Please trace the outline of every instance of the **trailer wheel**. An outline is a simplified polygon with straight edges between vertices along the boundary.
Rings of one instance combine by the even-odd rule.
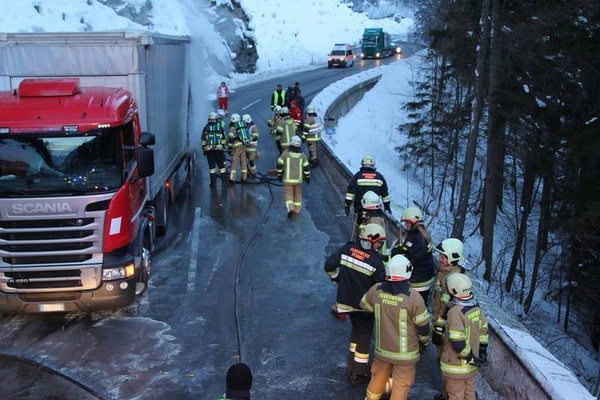
[[[141,256],[142,260],[141,263],[141,267],[136,284],[136,290],[135,292],[136,296],[141,297],[146,291],[148,289],[148,285],[151,267],[151,254],[147,243],[145,243],[143,248]]]
[[[157,221],[156,228],[158,236],[165,236],[168,230],[169,220],[168,212],[169,210],[169,195],[165,187],[159,195],[159,198],[157,202]]]

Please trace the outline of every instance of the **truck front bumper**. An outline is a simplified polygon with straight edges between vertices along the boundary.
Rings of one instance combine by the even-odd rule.
[[[86,312],[98,310],[117,309],[131,304],[135,299],[135,294],[137,278],[137,274],[126,279],[103,282],[99,288],[93,290],[69,292],[60,292],[39,294],[33,293],[0,293],[0,314],[40,313],[51,312],[70,312],[77,311]]]

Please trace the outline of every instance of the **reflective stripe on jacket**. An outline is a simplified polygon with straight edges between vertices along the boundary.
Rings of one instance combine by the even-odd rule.
[[[216,123],[210,123],[205,126],[202,133],[201,144],[204,151],[215,150],[223,150],[227,147],[227,142],[224,131],[219,123],[215,122]]]
[[[324,269],[330,278],[338,283],[336,302],[337,309],[341,311],[362,311],[360,304],[363,295],[376,283],[382,281],[385,273],[382,258],[374,249],[364,249],[357,243],[349,242],[327,258],[325,262]]]
[[[311,115],[307,115],[304,122],[303,129],[304,131],[303,136],[306,142],[310,143],[317,142],[321,140],[322,126],[321,122],[315,116]]]
[[[374,285],[363,297],[360,304],[365,311],[375,313],[375,353],[377,358],[392,364],[415,364],[420,358],[420,345],[425,344],[430,340],[431,330],[430,315],[420,294],[412,288],[404,292],[393,294],[385,290],[386,283]],[[391,286],[388,281],[387,286]]]
[[[289,185],[300,185],[306,177],[310,177],[310,169],[308,160],[304,154],[300,151],[295,151],[287,150],[281,154],[277,161],[277,174],[283,177],[282,183]]]
[[[464,306],[459,302],[448,311],[447,328],[444,337],[443,351],[440,360],[440,368],[444,376],[459,378],[467,378],[473,376],[478,370],[475,359],[479,357],[479,349],[481,344],[488,345],[488,322],[484,312],[475,301],[470,301],[472,305]]]

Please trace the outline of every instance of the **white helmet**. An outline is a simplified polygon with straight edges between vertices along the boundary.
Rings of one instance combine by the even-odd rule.
[[[415,207],[410,207],[406,209],[405,209],[403,213],[402,214],[401,221],[407,221],[413,224],[413,225],[418,223],[419,222],[423,221],[423,214],[421,210],[419,208]]]
[[[381,207],[381,203],[380,196],[375,193],[376,192],[371,191],[367,191],[363,196],[361,200],[361,204],[363,208],[369,210],[373,210],[380,209]]]
[[[219,117],[223,118],[226,114],[224,110],[223,109],[219,109],[215,112],[217,113]]]
[[[464,248],[463,244],[459,239],[453,238],[449,238],[444,240],[436,246],[435,251],[444,255],[447,257],[448,261],[451,265],[458,265],[459,262],[464,260]]]
[[[274,112],[276,113],[280,113],[282,108],[282,107],[278,105],[274,107]]]
[[[306,110],[307,114],[317,114],[316,107],[311,105],[309,106],[308,106]]]
[[[250,114],[244,114],[242,117],[242,121],[243,121],[248,124],[252,122],[252,116],[251,118]]]
[[[291,137],[290,142],[290,146],[296,147],[300,147],[301,145],[301,140],[299,136],[295,135]]]
[[[368,241],[373,244],[386,239],[384,227],[374,223],[369,223],[364,226],[361,230],[359,237],[360,239]]]
[[[219,115],[215,112],[210,112],[209,115],[208,120],[211,121],[215,121],[219,119]]]
[[[374,168],[375,166],[375,159],[374,157],[370,155],[367,155],[362,158],[361,163],[362,166]]]
[[[446,281],[446,285],[449,293],[453,296],[459,299],[463,300],[467,300],[473,297],[473,286],[472,282],[468,276],[462,273],[452,273],[447,277]]]
[[[385,266],[385,280],[390,281],[402,281],[407,280],[411,277],[412,273],[413,267],[409,260],[403,255],[396,255],[390,259]]]
[[[288,107],[282,107],[280,111],[281,114],[289,114],[289,110]]]
[[[235,113],[233,115],[232,113],[230,120],[232,123],[236,123],[241,121],[241,118],[239,114]]]

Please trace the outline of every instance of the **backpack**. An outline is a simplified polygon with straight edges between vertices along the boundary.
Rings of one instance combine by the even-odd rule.
[[[213,148],[215,148],[219,146],[224,135],[223,131],[220,124],[217,123],[213,124],[208,124],[206,128],[207,133],[206,138],[207,144]]]
[[[237,135],[240,141],[247,145],[250,141],[250,130],[246,123],[242,121],[239,121],[234,124],[234,126],[236,129]]]

